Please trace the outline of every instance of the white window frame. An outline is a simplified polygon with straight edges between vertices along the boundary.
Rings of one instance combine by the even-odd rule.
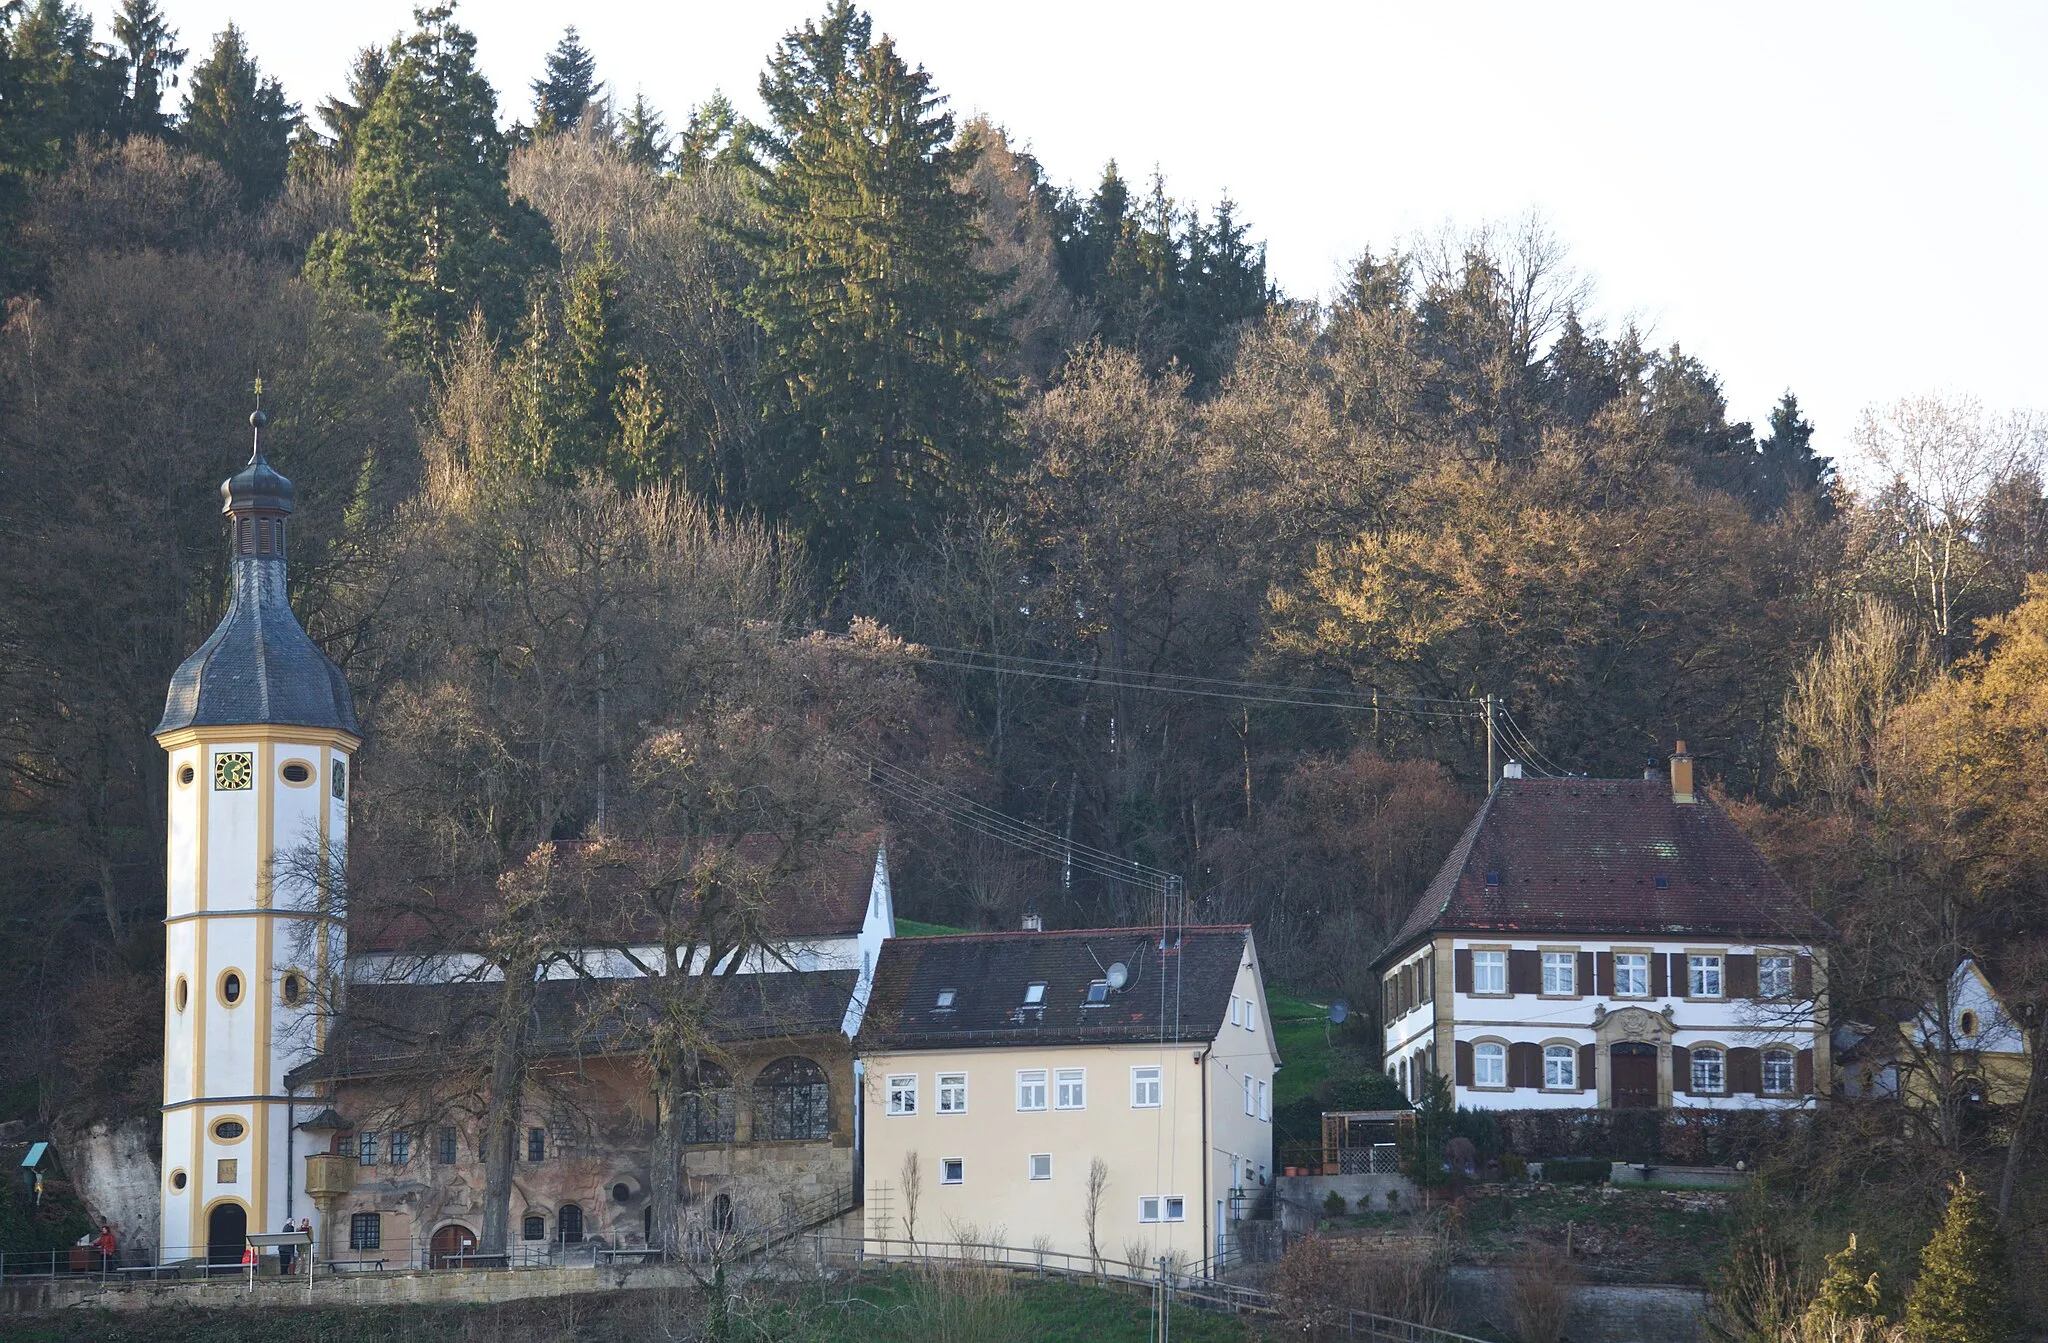
[[[1788,999],[1793,996],[1796,973],[1796,958],[1789,953],[1759,953],[1758,960],[1758,997],[1766,999]],[[1782,982],[1774,986],[1773,981],[1781,978]]]
[[[1261,1079],[1256,1082],[1259,1117],[1263,1122],[1270,1122],[1271,1118],[1269,1086],[1265,1080]]]
[[[959,1185],[964,1183],[964,1159],[960,1157],[941,1157],[941,1185]]]
[[[1229,1000],[1230,1023],[1234,1026],[1241,1024],[1241,1000],[1232,994]]]
[[[1255,1116],[1256,1112],[1254,1084],[1254,1079],[1246,1075],[1242,1080],[1243,1084],[1243,1108],[1246,1116]]]
[[[1163,1091],[1163,1069],[1157,1065],[1131,1067],[1131,1108],[1160,1108]]]
[[[1047,987],[1046,982],[1032,982],[1026,986],[1024,1001],[1024,1006],[1044,1006]]]
[[[1177,1195],[1156,1194],[1139,1197],[1139,1222],[1148,1224],[1185,1222],[1185,1197]]]
[[[1473,950],[1473,995],[1478,996],[1508,996],[1508,951],[1496,949]],[[1485,987],[1489,982],[1498,982],[1498,987]],[[1497,971],[1497,981],[1493,973]]]
[[[1690,1051],[1691,1084],[1690,1089],[1693,1093],[1703,1095],[1727,1095],[1727,1052],[1717,1046],[1701,1046]],[[1708,1085],[1704,1079],[1710,1057],[1712,1085]]]
[[[965,1114],[968,1108],[968,1081],[966,1072],[938,1073],[934,1081],[937,1094],[936,1114]]]
[[[1496,1041],[1487,1041],[1474,1044],[1474,1086],[1480,1089],[1507,1089],[1507,1045]],[[1497,1064],[1497,1074],[1489,1081],[1484,1065],[1488,1060]]]
[[[1021,1069],[1016,1072],[1017,1091],[1017,1111],[1022,1112],[1043,1112],[1049,1108],[1049,1074],[1047,1069]]]
[[[1032,1153],[1027,1158],[1027,1179],[1031,1182],[1051,1181],[1052,1177],[1052,1153]]]
[[[1244,1026],[1248,1031],[1257,1032],[1257,1015],[1254,1000],[1246,999],[1244,1003]]]
[[[1578,996],[1578,988],[1576,980],[1577,956],[1575,952],[1546,950],[1541,953],[1541,994],[1545,996],[1566,997]]]
[[[1789,1096],[1797,1094],[1797,1052],[1788,1047],[1774,1046],[1761,1051],[1760,1064],[1760,1084],[1766,1096]],[[1772,1063],[1775,1058],[1783,1060],[1784,1082],[1783,1087],[1773,1087],[1771,1083]]]
[[[1649,952],[1615,952],[1612,957],[1614,982],[1611,989],[1611,996],[1619,998],[1646,998],[1650,996],[1650,967]]]
[[[1543,1047],[1544,1071],[1543,1085],[1545,1090],[1570,1090],[1575,1091],[1579,1089],[1577,1074],[1578,1050],[1573,1045],[1549,1044]],[[1557,1080],[1561,1075],[1564,1080]]]
[[[1053,1109],[1064,1111],[1086,1110],[1086,1068],[1061,1068],[1053,1070]]]
[[[1726,981],[1724,956],[1712,953],[1688,953],[1688,996],[1692,998],[1713,1000],[1725,997]]]
[[[887,1114],[892,1117],[915,1116],[918,1112],[918,1089],[919,1075],[913,1074],[888,1075],[886,1079]]]

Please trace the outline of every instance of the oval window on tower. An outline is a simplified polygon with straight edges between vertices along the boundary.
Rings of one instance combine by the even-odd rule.
[[[188,787],[194,782],[196,775],[195,767],[188,763],[180,768],[177,773],[177,778],[179,785]]]
[[[230,970],[223,973],[219,982],[219,997],[224,1005],[232,1006],[238,1003],[242,995],[243,987],[242,980],[238,972]]]
[[[281,984],[281,994],[283,1002],[288,1006],[297,1007],[302,1003],[305,995],[305,982],[301,976],[295,972],[288,972],[283,978]]]
[[[238,1141],[245,1135],[246,1127],[239,1119],[225,1118],[215,1122],[212,1128],[212,1136],[217,1142],[230,1143]]]
[[[170,1175],[169,1182],[171,1189],[175,1192],[181,1192],[186,1188],[187,1182],[186,1172],[182,1170],[175,1170]]]
[[[313,769],[309,762],[295,759],[286,762],[281,766],[280,773],[285,784],[296,787],[305,787],[311,784],[313,777]]]
[[[187,978],[181,975],[175,983],[174,994],[174,1002],[176,1010],[182,1013],[186,1010],[189,998],[189,986]]]

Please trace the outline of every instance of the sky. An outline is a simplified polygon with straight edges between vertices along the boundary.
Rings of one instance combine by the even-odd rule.
[[[1291,297],[1327,296],[1353,256],[1423,234],[1539,215],[1593,285],[1593,314],[1611,327],[1633,319],[1663,345],[1677,341],[1721,375],[1733,416],[1761,424],[1783,391],[1795,391],[1825,453],[1847,456],[1863,408],[1926,392],[1973,395],[1993,409],[2047,408],[2048,296],[2048,4],[1528,3],[1052,0],[1000,6],[949,0],[874,0],[867,9],[910,61],[926,66],[958,115],[987,114],[1038,157],[1054,181],[1089,186],[1113,157],[1130,179],[1161,171],[1176,198],[1208,206],[1227,193],[1268,248],[1270,273]],[[641,91],[675,124],[716,88],[755,112],[757,75],[779,36],[822,10],[824,0],[705,4],[632,0],[469,0],[459,8],[508,119],[529,116],[529,82],[571,18],[622,103]],[[232,18],[261,63],[306,108],[341,87],[352,53],[409,25],[411,1],[162,0],[194,56]],[[103,28],[114,3],[95,3]]]

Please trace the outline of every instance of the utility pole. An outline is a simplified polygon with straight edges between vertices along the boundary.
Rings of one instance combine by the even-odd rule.
[[[1484,698],[1484,710],[1486,741],[1486,773],[1489,794],[1493,790],[1497,783],[1496,757],[1495,696],[1489,692]]]

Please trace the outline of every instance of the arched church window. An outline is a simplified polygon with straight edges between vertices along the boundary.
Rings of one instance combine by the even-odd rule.
[[[790,1056],[775,1060],[762,1070],[753,1087],[754,1137],[761,1140],[823,1139],[830,1136],[831,1125],[829,1084],[822,1069],[814,1062],[803,1057]]]
[[[682,1142],[689,1144],[716,1144],[733,1142],[736,1130],[736,1111],[734,1091],[729,1072],[711,1061],[702,1061],[684,1085],[677,1118]]]

